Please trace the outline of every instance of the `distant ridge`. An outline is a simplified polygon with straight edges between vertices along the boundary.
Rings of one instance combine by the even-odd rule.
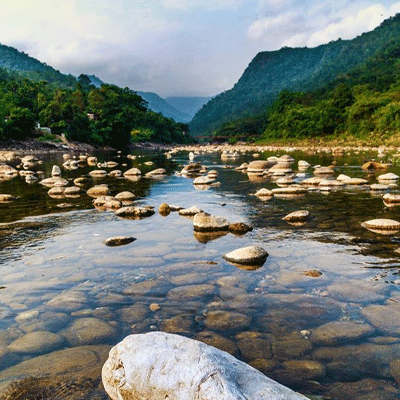
[[[211,97],[168,97],[164,99],[157,94],[152,92],[144,92],[138,91],[137,93],[147,102],[149,107],[152,111],[160,113],[166,117],[171,118],[178,122],[188,123],[196,113]]]
[[[176,109],[188,115],[191,120],[204,104],[206,104],[212,97],[166,97],[165,100],[167,102],[171,105]]]
[[[320,89],[340,77],[345,78],[347,74],[371,60],[390,46],[400,48],[400,13],[395,16],[386,20],[378,27],[372,31],[361,35],[352,40],[338,40],[313,48],[283,48],[277,51],[263,52],[257,54],[233,88],[216,96],[201,108],[190,123],[191,134],[210,134],[223,124],[239,118],[251,117],[266,110],[283,89],[306,92]]]

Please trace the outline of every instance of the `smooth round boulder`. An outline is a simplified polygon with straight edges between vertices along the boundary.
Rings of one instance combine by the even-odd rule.
[[[256,196],[261,197],[273,197],[273,194],[271,190],[264,188],[260,189],[255,193]]]
[[[119,193],[115,196],[115,200],[116,199],[120,201],[131,201],[135,200],[136,196],[131,192],[127,191],[124,191]]]
[[[247,173],[254,174],[261,174],[266,170],[267,170],[274,165],[274,163],[269,161],[263,160],[254,160],[256,161],[251,161],[248,165],[247,169]]]
[[[87,195],[94,198],[102,196],[106,196],[109,195],[110,192],[108,186],[104,184],[100,185],[97,185],[89,189],[88,188]]]
[[[137,168],[132,168],[128,170],[122,175],[127,176],[140,176],[142,174],[140,170]]]
[[[223,257],[228,261],[239,264],[244,264],[249,265],[256,264],[260,264],[264,263],[268,256],[268,253],[260,246],[250,246],[238,249],[224,255]]]
[[[307,400],[304,396],[293,391],[267,377],[260,372],[229,354],[201,342],[178,335],[161,332],[151,332],[146,334],[130,335],[112,349],[102,371],[102,379],[105,390],[112,400],[144,399],[161,400],[169,399],[178,400],[198,399],[217,400],[233,400],[237,399],[262,400],[274,399],[279,400]]]

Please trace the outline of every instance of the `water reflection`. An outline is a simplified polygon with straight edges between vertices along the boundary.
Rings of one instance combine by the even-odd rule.
[[[187,163],[187,154],[181,153],[168,160],[160,154],[118,160],[125,168],[138,167],[145,173],[160,166],[169,172],[160,180],[104,176],[100,181],[90,178],[88,166],[61,172],[70,185],[80,176],[89,182],[85,190],[97,183],[107,184],[112,195],[125,191],[135,193],[134,207],[155,210],[147,219],[122,219],[113,211],[95,210],[92,198],[83,193],[79,198],[68,198],[69,208],[62,208],[67,198],[51,198],[44,187],[36,183],[29,186],[21,176],[0,183],[0,193],[8,193],[20,199],[0,205],[0,214],[4,222],[0,227],[0,387],[9,389],[9,380],[16,379],[14,389],[22,393],[30,383],[41,394],[64,379],[79,388],[75,393],[65,392],[65,398],[105,398],[100,386],[99,371],[109,347],[128,334],[160,330],[188,335],[229,351],[273,378],[307,394],[334,399],[348,398],[356,386],[355,400],[363,383],[368,377],[371,393],[384,393],[387,398],[398,398],[396,361],[400,353],[399,282],[399,241],[396,235],[380,235],[362,228],[361,222],[378,218],[400,220],[399,207],[385,208],[381,196],[374,197],[365,187],[342,186],[324,194],[317,185],[314,191],[288,198],[270,197],[267,202],[253,195],[261,188],[274,189],[277,185],[266,176],[255,180],[233,168],[224,168],[225,161],[233,167],[252,160],[251,154],[222,160],[219,154],[196,155],[196,161],[218,171],[220,186],[199,192],[192,184],[193,179],[174,175]],[[253,231],[238,236],[227,233],[199,233],[193,231],[193,219],[178,215],[174,206],[169,213],[154,213],[162,203],[188,208],[194,205],[231,222],[242,221],[253,226]],[[228,263],[221,255],[255,243],[261,244],[270,253],[267,262],[254,268]],[[345,154],[337,159],[335,177],[341,173],[375,182],[377,175],[369,176],[359,167],[368,155]],[[281,219],[293,211],[308,209],[312,216],[303,227],[290,225]],[[324,166],[332,164],[333,155],[324,153],[308,156],[303,153],[292,153],[293,158]],[[126,246],[108,247],[104,243],[109,237],[135,237],[135,241]],[[40,166],[48,177],[54,163],[63,164],[57,155]],[[74,368],[78,360],[89,358],[89,353],[98,355],[93,364]],[[43,386],[35,386],[42,372],[48,374]],[[46,344],[31,333],[46,332]],[[43,371],[35,370],[33,363],[43,365]],[[107,157],[98,155],[100,163],[107,161]],[[309,169],[301,179],[312,176]]]

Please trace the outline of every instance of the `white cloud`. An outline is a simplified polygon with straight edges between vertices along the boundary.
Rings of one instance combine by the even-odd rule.
[[[345,17],[338,22],[330,24],[324,28],[314,33],[307,41],[307,45],[311,47],[330,42],[339,38],[346,39],[350,39],[364,32],[374,30],[388,15],[387,9],[382,4],[376,4],[362,10],[354,15],[350,15]]]
[[[248,30],[248,38],[256,40],[262,38],[267,35],[275,35],[277,31],[281,31],[285,30],[289,26],[290,26],[298,20],[299,15],[295,12],[288,12],[280,15],[269,17],[259,19],[252,24]]]
[[[318,2],[306,1],[300,5],[292,4],[292,0],[285,0],[281,2],[274,0],[259,0],[260,16],[248,27],[247,36],[251,41],[259,43],[264,46],[264,50],[275,50],[284,46],[297,47],[307,46],[312,47],[339,39],[351,39],[365,32],[373,30],[389,17],[394,15],[400,11],[400,1],[387,6],[380,3],[368,4],[367,0],[360,1],[342,0]]]
[[[200,9],[212,10],[219,9],[225,9],[229,8],[236,7],[243,3],[244,0],[206,0],[208,1],[200,0],[160,0],[163,7],[173,9],[179,10]]]

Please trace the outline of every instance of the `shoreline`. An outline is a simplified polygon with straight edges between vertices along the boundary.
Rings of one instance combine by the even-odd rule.
[[[371,144],[369,145],[353,143],[351,141],[345,145],[341,145],[330,143],[321,143],[311,142],[306,145],[304,142],[294,143],[282,143],[276,142],[268,144],[255,143],[249,144],[245,143],[229,144],[194,144],[190,145],[172,144],[165,145],[157,143],[137,143],[127,146],[127,151],[142,150],[148,150],[171,151],[175,152],[179,151],[196,152],[248,152],[252,151],[258,153],[272,151],[284,151],[288,152],[299,151],[318,151],[340,153],[351,151],[375,151],[379,152],[394,151],[400,152],[400,147],[394,145],[382,144],[379,146]],[[99,151],[117,151],[117,149],[109,147],[96,147],[89,144],[77,142],[66,142],[60,143],[44,141],[40,141],[36,139],[28,139],[22,141],[10,140],[4,141],[0,141],[0,153],[13,152],[25,154],[28,153],[41,153],[74,152],[91,153]]]

